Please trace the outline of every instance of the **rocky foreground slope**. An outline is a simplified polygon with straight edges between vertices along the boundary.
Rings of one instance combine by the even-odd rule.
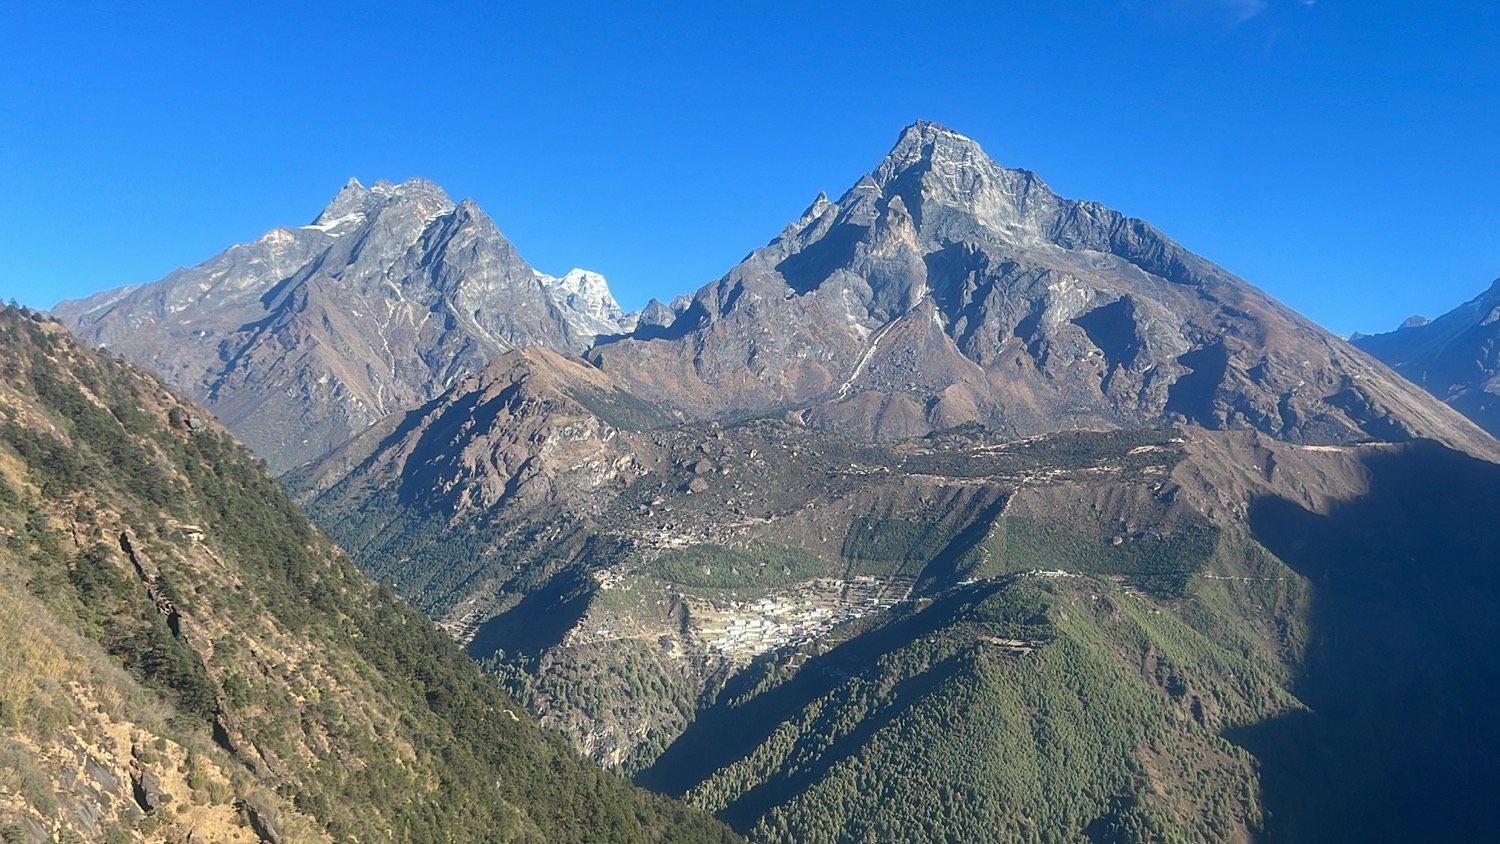
[[[730,841],[734,835],[707,816],[636,789],[594,767],[531,720],[421,615],[360,572],[300,515],[252,456],[196,406],[171,394],[160,381],[81,347],[61,325],[37,314],[0,310],[0,837],[9,842],[620,841]]]
[[[533,344],[580,353],[600,334],[618,334],[628,325],[600,275],[577,270],[557,279],[533,270],[476,204],[467,199],[455,205],[435,184],[420,180],[364,187],[352,179],[310,226],[274,229],[253,243],[237,245],[196,267],[180,270],[159,281],[58,304],[53,312],[90,345],[105,346],[198,398],[278,473],[322,454],[384,416],[429,399],[505,350]]]

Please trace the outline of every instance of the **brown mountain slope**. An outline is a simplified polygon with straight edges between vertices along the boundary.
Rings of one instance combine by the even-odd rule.
[[[897,840],[1283,841],[1472,836],[1487,822],[1479,796],[1500,774],[1487,752],[1496,730],[1483,714],[1500,669],[1491,649],[1500,590],[1487,511],[1500,503],[1500,467],[1427,442],[1308,446],[1245,430],[1067,432],[1015,440],[972,426],[916,439],[870,444],[785,418],[661,425],[600,398],[621,396],[605,373],[553,355],[510,354],[469,385],[354,439],[306,496],[314,512],[376,575],[417,599],[506,680],[537,714],[601,763],[637,773],[638,781],[708,808],[756,840],[770,842]]]
[[[1141,223],[1054,196],[1028,174],[999,169],[965,138],[919,124],[878,171],[835,204],[821,202],[779,239],[691,300],[586,354],[596,368],[542,353],[514,353],[423,407],[389,419],[288,479],[313,514],[376,576],[413,598],[589,756],[712,811],[759,842],[842,842],[868,840],[1308,841],[1474,837],[1488,821],[1478,796],[1499,779],[1486,700],[1496,684],[1494,530],[1482,514],[1500,502],[1493,441],[1386,369]],[[650,397],[678,413],[667,418],[629,397]],[[1439,437],[1480,457],[1417,438]]]

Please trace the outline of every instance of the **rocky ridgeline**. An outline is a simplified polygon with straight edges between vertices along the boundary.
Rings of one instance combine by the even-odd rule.
[[[479,207],[468,199],[455,205],[437,185],[421,180],[364,187],[352,179],[310,225],[275,229],[252,243],[237,245],[195,267],[177,271],[156,282],[62,303],[54,310],[80,337],[154,370],[207,405],[278,473],[323,454],[379,419],[428,400],[504,351],[533,344],[578,353],[590,347],[596,336],[617,334],[629,325],[600,275],[576,269],[559,279],[533,270]]]
[[[1376,335],[1355,335],[1350,342],[1387,364],[1398,372],[1467,416],[1493,435],[1500,436],[1500,280],[1496,280],[1487,291],[1433,321],[1414,316],[1395,331]]]

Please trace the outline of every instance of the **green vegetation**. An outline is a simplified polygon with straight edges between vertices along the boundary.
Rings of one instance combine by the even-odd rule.
[[[580,746],[591,739],[600,755],[618,754],[618,769],[629,776],[654,760],[689,722],[699,703],[698,691],[656,642],[628,638],[574,647],[565,659],[549,655],[529,664],[522,661],[492,657],[485,662],[514,692],[549,712],[567,713],[584,723],[634,723],[648,719],[657,725],[642,742],[632,735],[603,736],[564,729],[564,734]]]
[[[910,519],[860,517],[852,520],[843,548],[843,555],[849,562],[849,574],[873,574],[878,575],[915,574],[942,552],[959,532],[960,526],[938,521],[919,521]]]
[[[722,589],[763,591],[825,575],[826,566],[815,556],[803,550],[767,543],[754,543],[746,548],[738,549],[714,545],[700,545],[684,549],[670,549],[659,553],[642,564],[643,573],[680,586],[696,589]]]
[[[580,759],[562,740],[517,717],[518,706],[423,616],[362,575],[306,521],[256,459],[218,429],[186,426],[187,409],[153,380],[108,359],[82,351],[58,327],[12,309],[0,312],[0,638],[6,645],[0,692],[0,727],[43,746],[100,717],[127,719],[160,738],[158,748],[136,750],[143,766],[193,756],[181,765],[183,787],[206,801],[263,803],[294,840],[509,841],[728,841],[733,834],[705,815],[636,789]],[[63,805],[50,784],[63,775],[0,760],[0,787],[13,775],[31,810],[50,819]],[[57,647],[25,646],[18,618]],[[109,677],[114,690],[94,689],[96,714],[76,697]],[[140,823],[164,832],[174,821],[155,814]],[[75,675],[69,665],[102,661],[97,669]],[[121,542],[128,530],[138,559],[132,563]]]
[[[423,501],[404,499],[399,488],[375,489],[358,508],[345,508],[346,496],[359,479],[356,472],[308,504],[308,516],[324,527],[344,548],[357,555],[365,571],[378,582],[390,584],[397,593],[430,616],[440,617],[473,592],[500,590],[521,595],[538,589],[555,574],[559,563],[583,557],[598,565],[623,556],[623,548],[605,542],[577,519],[555,508],[541,507],[522,514],[499,513],[484,514],[454,523]],[[296,474],[281,479],[288,489],[298,489],[301,482]]]
[[[668,786],[768,842],[838,842],[872,840],[1031,841],[1223,841],[1263,829],[1252,757],[1218,736],[1219,729],[1297,706],[1256,665],[1217,646],[1144,598],[1113,591],[1106,581],[1053,582],[1024,577],[1003,586],[971,589],[907,613],[793,669],[771,673],[748,695],[731,686],[641,780]],[[1018,656],[990,643],[996,638],[1023,638],[1038,649]]]
[[[1190,525],[1169,533],[1138,536],[1111,534],[1065,522],[1017,516],[999,518],[982,544],[988,559],[992,561],[989,574],[1038,570],[1055,570],[1102,575],[1122,575],[1149,592],[1160,595],[1183,595],[1191,576],[1201,570],[1216,552],[1219,530],[1205,523]]]
[[[632,443],[652,470],[617,494],[454,516],[403,479],[358,474],[316,501],[315,511],[377,574],[438,613],[470,594],[496,595],[480,634],[509,688],[593,753],[654,788],[685,796],[761,841],[1070,841],[1117,842],[1484,840],[1492,834],[1484,796],[1500,786],[1500,721],[1488,717],[1500,679],[1500,569],[1492,564],[1500,539],[1500,479],[1494,466],[1424,443],[1322,452],[1201,430],[1073,432],[1009,442],[975,426],[896,444],[861,445],[769,418],[732,425],[683,425],[653,430]],[[835,617],[861,615],[813,642],[756,656],[695,644],[681,596],[708,604],[704,627],[751,617],[732,602],[819,575],[874,575],[915,599],[885,613],[852,582]],[[833,590],[787,590],[776,603],[814,593],[831,604]],[[661,552],[673,536],[712,544]],[[596,400],[594,412],[627,418]]]

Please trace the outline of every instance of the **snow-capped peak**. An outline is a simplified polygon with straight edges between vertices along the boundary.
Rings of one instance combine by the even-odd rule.
[[[604,277],[599,273],[578,268],[573,268],[561,278],[551,276],[539,271],[534,271],[539,283],[560,302],[572,309],[593,319],[611,323],[619,320],[623,315],[623,311],[611,293]]]

